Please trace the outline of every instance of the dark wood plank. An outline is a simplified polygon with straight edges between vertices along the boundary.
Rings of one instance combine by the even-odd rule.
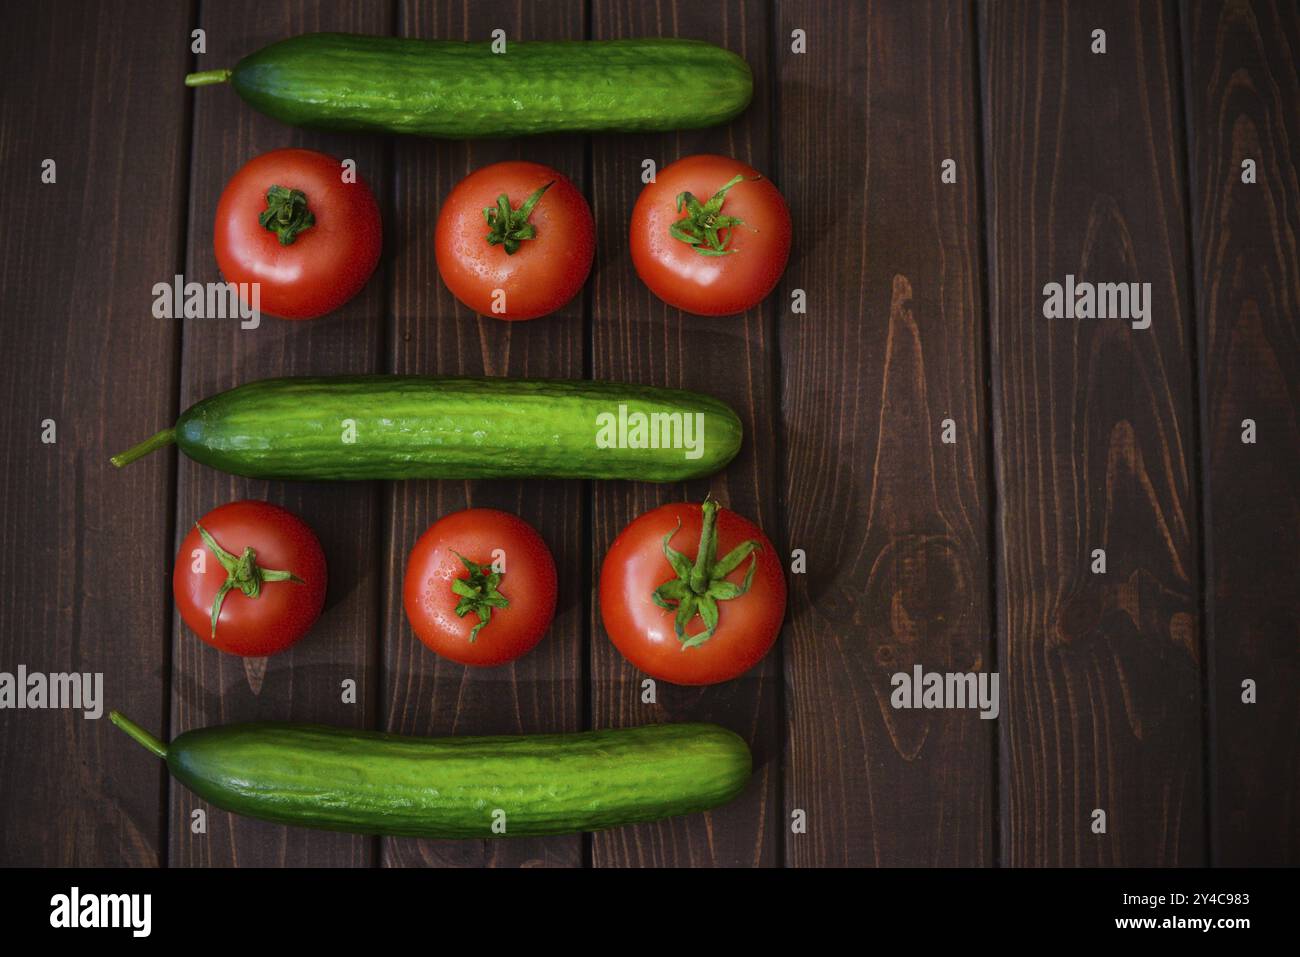
[[[164,726],[173,473],[165,459],[123,474],[110,467],[107,457],[173,414],[177,326],[151,316],[152,285],[174,275],[182,249],[176,211],[183,202],[187,104],[177,78],[188,63],[188,11],[183,3],[152,11],[121,1],[90,6],[59,1],[34,5],[6,5],[0,24],[0,47],[6,67],[0,107],[0,223],[0,309],[5,327],[0,476],[0,671],[103,673],[102,719],[84,720],[80,711],[5,711],[0,726],[0,861],[8,865],[153,865],[160,861],[163,841],[163,768],[109,724],[107,710],[117,708],[156,730]],[[41,184],[42,161],[55,159],[57,182]],[[44,419],[55,421],[55,444],[40,441]]]
[[[353,726],[367,725],[377,705],[372,699],[378,640],[380,569],[375,566],[379,537],[377,483],[270,483],[232,477],[180,458],[176,518],[178,536],[212,507],[242,498],[267,499],[301,516],[320,536],[329,567],[329,590],[323,615],[310,634],[289,651],[268,659],[242,659],[217,652],[174,620],[173,734],[192,727],[243,720],[301,720]],[[267,376],[380,372],[385,286],[383,263],[359,297],[333,315],[303,323],[264,317],[258,330],[241,330],[237,321],[191,320],[184,323],[180,407],[237,384]],[[386,191],[385,145],[381,139],[296,131],[255,112],[226,87],[196,91],[186,279],[217,281],[211,230],[217,201],[228,179],[250,158],[272,149],[299,145],[353,160],[384,206]],[[178,865],[366,865],[374,862],[375,841],[365,837],[282,827],[209,809],[207,834],[192,834],[189,815],[201,802],[182,786],[172,783],[171,863]],[[345,5],[307,0],[276,6],[242,0],[236,3],[204,4],[201,17],[209,45],[199,68],[228,66],[247,53],[286,36],[322,29],[386,34],[391,26],[387,4]],[[357,703],[343,704],[341,687],[345,679],[357,681]],[[384,209],[390,232],[392,211]]]
[[[583,483],[522,481],[400,482],[387,488],[385,630],[382,721],[386,730],[421,735],[524,733],[580,730],[585,630]],[[406,139],[395,143],[395,259],[391,276],[390,371],[405,373],[583,378],[585,341],[582,297],[554,315],[519,324],[478,317],[461,306],[443,285],[437,271],[433,241],[437,212],[450,190],[471,171],[505,159],[526,159],[556,167],[584,190],[585,142],[578,137],[452,143]],[[426,528],[443,515],[471,506],[499,508],[519,515],[539,530],[556,558],[560,591],[554,624],[537,648],[511,665],[490,669],[468,668],[437,656],[416,639],[403,611],[401,586],[410,549]],[[505,29],[508,40],[582,38],[585,20],[582,4],[517,4],[503,1],[456,5],[401,4],[398,28],[402,35],[430,38],[488,40],[493,29]],[[581,836],[477,842],[386,839],[383,843],[384,865],[493,866],[577,866],[583,857]]]
[[[727,127],[674,134],[594,137],[592,202],[597,224],[597,262],[592,284],[592,361],[594,378],[694,389],[720,397],[738,411],[746,429],[745,447],[727,470],[711,479],[669,486],[603,483],[594,488],[592,581],[613,538],[636,516],[667,501],[702,500],[707,493],[777,535],[775,467],[774,307],[771,303],[740,316],[709,319],[687,315],[660,302],[638,279],[626,250],[629,214],[641,189],[641,162],[652,157],[660,169],[681,156],[704,152],[733,156],[765,172],[771,165],[768,131],[768,38],[765,8],[759,4],[663,2],[651,5],[631,0],[613,0],[593,5],[593,39],[663,35],[708,40],[742,55],[754,70],[756,96],[745,114]],[[780,734],[778,726],[779,651],[738,680],[706,689],[689,689],[658,682],[657,705],[641,704],[641,676],[610,643],[593,606],[591,705],[594,727],[605,727],[688,720],[716,721],[747,738],[755,755],[755,775],[749,790],[733,803],[712,813],[595,834],[592,861],[599,866],[692,866],[773,864],[778,860]]]
[[[782,1],[777,6],[780,171],[795,218],[796,254],[778,297],[785,309],[795,288],[807,292],[808,314],[780,316],[785,499],[790,547],[807,552],[807,574],[792,576],[792,606],[786,634],[787,744],[785,827],[796,809],[807,813],[807,832],[787,835],[785,861],[792,865],[980,865],[993,863],[995,726],[975,711],[894,710],[891,676],[914,668],[943,672],[997,671],[991,639],[987,442],[974,28],[967,5],[942,2],[862,5]],[[806,32],[808,53],[791,54],[789,37],[796,28]],[[941,163],[955,159],[957,182],[941,183]],[[956,444],[941,443],[944,419],[954,421]]]
[[[1295,559],[1300,530],[1300,349],[1300,270],[1294,237],[1300,232],[1300,87],[1295,64],[1300,51],[1300,9],[1292,3],[1196,3],[1183,12],[1201,378],[1206,538],[1207,625],[1212,751],[1211,845],[1214,863],[1230,866],[1279,866],[1300,864],[1300,657],[1297,653],[1299,572]],[[1256,444],[1242,443],[1244,419],[1256,422]],[[1256,682],[1257,704],[1243,703],[1243,681]],[[1254,160],[1256,183],[1243,183],[1243,160]]]
[[[1177,87],[1177,25],[1172,4],[1108,2],[1083,5],[992,3],[981,6],[994,418],[998,505],[999,665],[1003,676],[1001,861],[1008,865],[1195,865],[1206,861],[1198,585],[1199,543],[1194,469],[1193,364],[1182,118]],[[1151,283],[1151,328],[1136,331],[1126,320],[1044,319],[1044,285],[1065,282],[1068,273],[1082,281]],[[1092,574],[1092,550],[1106,549],[1106,574]],[[1106,29],[1107,53],[1089,52],[1096,28]],[[1106,834],[1092,832],[1094,808],[1106,812]]]

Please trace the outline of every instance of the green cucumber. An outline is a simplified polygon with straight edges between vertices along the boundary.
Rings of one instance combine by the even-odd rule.
[[[708,810],[734,799],[749,781],[752,764],[748,745],[736,734],[711,724],[671,724],[575,733],[520,736],[424,738],[310,725],[259,723],[209,727],[183,733],[166,746],[117,712],[109,714],[113,722],[164,761],[175,778],[199,796],[221,809],[277,823],[356,833],[439,838],[479,838],[557,834],[596,830]]]
[[[263,479],[316,480],[437,478],[460,479],[508,477],[622,479],[668,482],[712,475],[729,463],[739,450],[743,429],[734,411],[716,399],[688,391],[585,380],[369,376],[279,378],[255,381],[197,402],[182,414],[174,425],[111,460],[119,467],[173,441],[189,458],[229,473]]]
[[[230,81],[239,95],[256,109],[290,125],[345,131],[375,131],[449,138],[499,137],[557,132],[662,131],[699,128],[728,122],[743,111],[752,97],[752,74],[744,59],[724,49],[702,41],[671,39],[538,42],[507,42],[504,52],[493,53],[492,44],[326,33],[290,37],[247,56],[231,70],[204,71],[185,78],[190,87]]]

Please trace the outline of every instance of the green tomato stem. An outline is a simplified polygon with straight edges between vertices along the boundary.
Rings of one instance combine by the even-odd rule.
[[[224,599],[231,590],[237,588],[248,598],[255,599],[260,595],[262,584],[266,582],[286,581],[305,583],[302,579],[288,571],[261,568],[256,562],[256,551],[250,547],[245,547],[243,553],[238,557],[222,548],[200,524],[196,522],[195,526],[206,546],[216,557],[228,575],[214,598],[211,614],[211,636],[215,639],[218,620]]]
[[[551,181],[539,188],[516,210],[511,207],[508,196],[504,193],[499,195],[496,206],[483,209],[484,218],[490,228],[486,238],[489,245],[502,245],[508,255],[513,255],[520,247],[523,241],[535,238],[537,229],[527,221],[543,195],[555,182]]]
[[[469,642],[475,642],[479,631],[490,622],[493,608],[509,608],[509,601],[498,589],[503,575],[491,569],[491,564],[479,564],[453,551],[469,572],[468,579],[452,579],[451,589],[460,599],[455,610],[457,617],[463,617],[472,611],[480,618],[469,634]]]
[[[267,207],[260,214],[258,220],[259,225],[276,234],[281,246],[291,246],[301,232],[315,225],[314,215],[309,207],[305,193],[301,190],[272,185],[266,193]]]
[[[676,208],[679,213],[686,209],[687,216],[670,224],[669,231],[673,238],[692,246],[697,253],[708,256],[728,255],[737,251],[728,248],[735,228],[744,224],[742,220],[722,213],[727,192],[746,178],[738,174],[720,188],[707,202],[702,204],[690,191],[681,192],[676,198]]]
[[[717,516],[720,506],[710,497],[702,505],[702,530],[694,563],[670,546],[670,542],[681,526],[664,537],[662,545],[665,556],[677,576],[657,588],[652,594],[651,600],[661,608],[676,612],[674,630],[683,650],[703,644],[713,636],[719,624],[721,602],[732,600],[748,592],[755,572],[757,556],[750,564],[742,585],[725,580],[743,561],[762,548],[756,540],[746,540],[721,559],[717,559]],[[706,628],[696,635],[688,636],[685,629],[698,614]]]

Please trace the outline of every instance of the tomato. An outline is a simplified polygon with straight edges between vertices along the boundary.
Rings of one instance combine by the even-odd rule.
[[[641,193],[632,212],[630,241],[633,265],[643,282],[664,302],[694,314],[713,316],[740,313],[758,304],[773,290],[785,268],[790,252],[792,225],[787,205],[775,186],[750,166],[725,157],[705,154],[684,158],[664,168]]]
[[[603,562],[599,585],[599,604],[605,628],[616,647],[636,667],[655,678],[682,685],[708,685],[735,678],[757,664],[774,644],[785,614],[786,590],[782,567],[774,546],[757,525],[709,500],[703,504],[679,503],[662,506],[635,519],[615,540]],[[706,556],[697,570],[697,555]]]
[[[509,320],[526,320],[552,313],[572,300],[588,277],[594,256],[594,220],[586,200],[568,179],[555,169],[529,161],[499,162],[471,173],[450,192],[438,216],[435,237],[436,259],[444,283],[460,302],[478,314]]]
[[[200,638],[222,651],[245,656],[265,656],[284,651],[303,637],[319,617],[324,603],[327,580],[326,563],[319,540],[307,524],[283,508],[260,501],[238,501],[217,508],[204,515],[186,535],[179,548],[172,581],[175,601],[184,622]],[[214,602],[218,605],[218,617],[213,617]]]
[[[546,633],[556,610],[557,570],[548,547],[536,530],[515,515],[494,509],[472,508],[446,515],[425,531],[412,550],[405,575],[403,592],[404,606],[416,636],[434,652],[465,665],[488,666],[504,664],[531,650]]]
[[[310,319],[334,311],[352,299],[365,285],[378,263],[382,246],[382,227],[379,209],[372,192],[358,174],[353,182],[344,182],[342,163],[324,154],[306,149],[281,149],[258,156],[242,167],[228,183],[217,206],[214,243],[218,265],[225,280],[234,283],[259,283],[260,310],[285,319]]]

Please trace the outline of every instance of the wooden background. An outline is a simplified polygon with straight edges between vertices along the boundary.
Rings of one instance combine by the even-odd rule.
[[[1090,3],[608,0],[150,3],[6,3],[0,28],[0,289],[4,328],[0,477],[0,670],[103,671],[106,703],[167,737],[196,726],[246,719],[301,719],[424,734],[554,731],[689,719],[717,720],[751,741],[758,769],[744,797],[711,814],[586,836],[492,842],[381,840],[284,828],[212,811],[207,835],[190,833],[197,799],[108,723],[69,712],[0,712],[0,864],[465,866],[1168,865],[1300,864],[1300,81],[1300,8],[1291,2]],[[236,479],[165,453],[118,473],[106,461],[201,397],[263,375],[379,371],[605,378],[699,389],[732,403],[748,428],[743,453],[722,475],[680,486],[578,482],[269,483]],[[756,74],[754,104],[731,126],[681,134],[452,143],[296,132],[255,113],[226,88],[186,92],[185,71],[223,66],[277,38],[314,29],[481,40],[500,27],[511,40],[656,35],[704,38],[743,54]],[[710,492],[807,556],[777,649],[741,680],[702,690],[660,685],[657,705],[641,704],[638,676],[603,635],[592,586],[611,538],[645,508]],[[384,262],[363,294],[338,314],[309,324],[155,320],[150,311],[154,282],[217,279],[210,228],[221,186],[251,156],[294,144],[356,159],[385,213]],[[791,203],[796,243],[783,283],[764,305],[742,316],[704,320],[664,306],[635,277],[624,243],[644,157],[663,164],[701,150],[733,155],[768,173]],[[561,168],[589,197],[599,226],[596,265],[584,295],[559,315],[512,325],[466,313],[438,281],[431,236],[440,199],[471,169],[516,156]],[[562,570],[559,613],[545,642],[514,666],[475,672],[436,658],[413,638],[399,602],[406,552],[437,516],[473,504],[511,509],[542,530]],[[267,498],[300,514],[321,534],[332,572],[326,613],[308,640],[270,661],[227,658],[189,635],[172,611],[169,578],[179,532],[213,506],[241,497]],[[891,709],[889,675],[916,665],[1001,674],[1001,716]],[[1153,325],[1043,319],[1041,287],[1065,277],[1152,283]],[[57,160],[57,184],[40,184],[42,159]],[[192,29],[206,30],[207,53],[190,53]],[[1107,550],[1106,574],[1091,573],[1092,549]],[[1242,680],[1258,682],[1258,703],[1241,702]],[[57,421],[57,444],[39,441],[45,418]],[[355,706],[340,702],[341,681],[361,689]],[[1106,30],[1106,54],[1091,53],[1093,29]],[[1257,183],[1241,182],[1242,160],[1256,161]],[[944,160],[956,160],[956,184],[940,182]],[[1256,421],[1257,443],[1240,441],[1245,418]],[[1095,808],[1107,812],[1106,834],[1090,830]]]

